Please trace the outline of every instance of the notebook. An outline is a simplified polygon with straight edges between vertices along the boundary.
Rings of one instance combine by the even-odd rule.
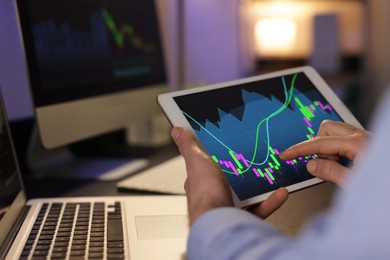
[[[185,259],[185,248],[188,231],[187,209],[185,196],[168,195],[111,197],[50,198],[26,200],[23,184],[13,146],[2,98],[0,93],[0,236],[0,259],[131,259]]]

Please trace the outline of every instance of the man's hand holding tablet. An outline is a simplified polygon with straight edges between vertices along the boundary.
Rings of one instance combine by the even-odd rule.
[[[158,102],[166,116],[173,126],[181,126],[193,133],[199,144],[212,160],[222,171],[232,191],[232,198],[236,207],[247,207],[265,200],[276,190],[281,187],[285,187],[290,192],[322,182],[322,180],[311,175],[306,169],[306,165],[309,161],[317,158],[316,154],[309,155],[288,160],[283,160],[279,157],[279,153],[297,143],[314,138],[322,122],[327,119],[345,122],[360,128],[361,126],[351,113],[314,69],[306,66],[222,83],[164,94],[158,97]]]

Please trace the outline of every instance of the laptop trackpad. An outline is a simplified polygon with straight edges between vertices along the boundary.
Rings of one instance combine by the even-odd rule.
[[[187,238],[188,232],[188,219],[186,215],[160,215],[158,216],[135,216],[135,219],[138,239],[180,239]]]

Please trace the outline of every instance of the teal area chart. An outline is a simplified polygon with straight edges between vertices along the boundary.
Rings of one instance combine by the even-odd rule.
[[[308,160],[315,159],[317,155],[303,156],[290,161],[284,161],[279,158],[279,153],[290,146],[302,141],[310,139],[315,136],[322,121],[326,119],[343,121],[313,85],[304,73],[298,73],[277,78],[268,79],[240,85],[182,96],[175,97],[175,101],[198,136],[207,151],[225,174],[229,183],[239,199],[243,200],[306,180],[313,178],[307,171],[305,166]]]

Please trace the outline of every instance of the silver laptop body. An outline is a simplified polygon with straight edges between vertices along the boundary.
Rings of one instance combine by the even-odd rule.
[[[187,208],[185,196],[139,196],[56,198],[35,199],[27,201],[7,120],[2,97],[0,92],[0,212],[0,259],[114,259],[185,259],[185,249],[188,232]]]

